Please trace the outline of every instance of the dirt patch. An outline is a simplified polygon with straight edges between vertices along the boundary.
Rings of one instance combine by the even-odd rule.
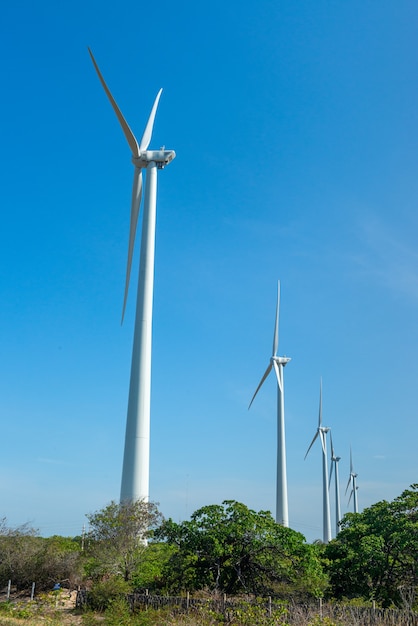
[[[56,620],[59,616],[59,623],[63,626],[82,626],[82,616],[74,614],[76,602],[77,591],[70,591],[62,589],[58,592],[53,592],[35,594],[31,603],[31,592],[27,590],[21,591],[17,591],[12,589],[9,598],[10,608],[5,611],[0,613],[0,626],[3,624],[22,624],[22,617],[25,616],[25,622],[28,626],[41,624],[45,624],[46,618],[50,617]],[[7,603],[7,589],[0,592],[0,603]]]

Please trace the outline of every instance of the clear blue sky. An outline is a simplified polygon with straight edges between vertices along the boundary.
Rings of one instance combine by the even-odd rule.
[[[234,498],[256,509],[275,510],[276,385],[271,377],[248,412],[247,406],[268,363],[272,344],[277,279],[281,280],[280,354],[293,357],[285,372],[290,525],[311,540],[322,536],[320,444],[303,460],[317,425],[319,382],[323,377],[323,423],[332,427],[335,450],[340,455],[341,491],[348,480],[350,443],[358,479],[360,508],[395,497],[417,479],[418,295],[418,87],[418,4],[414,1],[302,1],[283,0],[126,3],[16,0],[3,6],[0,27],[1,105],[0,353],[0,512],[12,525],[29,521],[44,534],[80,534],[86,514],[119,497],[135,303],[132,288],[123,328],[120,324],[125,274],[132,174],[130,151],[96,75],[86,48],[90,45],[108,84],[139,139],[156,93],[163,86],[151,147],[175,149],[178,158],[159,175],[154,309],[150,495],[165,515],[182,521],[200,506]],[[136,287],[137,254],[131,285]]]

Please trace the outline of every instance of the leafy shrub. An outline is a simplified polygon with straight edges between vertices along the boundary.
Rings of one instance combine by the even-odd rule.
[[[104,623],[100,620],[99,622],[99,619],[92,611],[88,610],[83,614],[82,618],[82,622],[83,626],[95,626],[100,623],[100,624]]]
[[[14,603],[7,601],[0,603],[0,614],[19,619],[26,619],[33,616],[35,612],[36,608],[35,604],[32,602],[18,603]]]
[[[105,612],[105,618],[104,622],[105,626],[123,626],[131,623],[131,613],[129,605],[125,597],[123,596],[119,596],[113,598],[109,600],[107,608]]]
[[[242,626],[272,626],[285,625],[286,623],[287,610],[284,606],[271,611],[271,615],[268,615],[265,602],[259,603],[245,603],[241,606],[228,611],[228,617],[230,622],[239,624]]]
[[[110,607],[115,600],[123,599],[125,595],[131,591],[130,585],[120,577],[113,577],[104,580],[98,581],[93,584],[88,596],[88,603],[90,608],[99,611],[104,611]]]

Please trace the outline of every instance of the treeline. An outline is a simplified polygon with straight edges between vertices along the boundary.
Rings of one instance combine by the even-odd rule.
[[[145,589],[154,594],[207,594],[250,595],[302,602],[315,598],[373,602],[382,607],[414,608],[417,602],[415,594],[418,582],[418,485],[413,485],[392,502],[381,501],[361,513],[345,515],[338,536],[327,545],[320,543],[308,544],[300,533],[276,524],[270,513],[265,511],[256,512],[235,500],[200,508],[186,521],[176,524],[172,519],[164,520],[155,503],[111,503],[99,511],[88,515],[90,530],[82,545],[81,538],[39,537],[35,531],[27,526],[11,529],[4,518],[0,524],[0,585],[5,586],[9,580],[18,587],[28,587],[35,581],[38,589],[51,589],[56,582],[73,588],[83,586],[89,588],[89,596],[96,608],[104,609],[114,596]]]
[[[81,538],[72,539],[59,536],[45,538],[38,536],[37,531],[28,525],[24,525],[16,528],[9,528],[4,517],[0,522],[0,585],[4,586],[10,580],[18,590],[30,587],[35,580],[39,589],[47,589],[52,587],[56,581],[65,581],[67,585],[73,587],[81,583],[83,576],[83,566],[80,558]]]

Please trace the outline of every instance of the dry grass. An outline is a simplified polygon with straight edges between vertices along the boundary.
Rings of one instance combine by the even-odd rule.
[[[69,593],[65,591],[61,591],[57,595],[54,591],[47,594],[41,594],[31,601],[27,594],[13,594],[10,598],[10,602],[6,601],[6,597],[1,598],[0,607],[0,626],[13,626],[25,624],[27,626],[80,626],[83,624],[82,617],[74,613],[76,596],[76,592]]]
[[[112,610],[104,614],[90,613],[78,614],[75,610],[76,592],[70,594],[63,590],[58,595],[53,592],[40,595],[32,603],[27,596],[16,597],[10,602],[0,602],[0,626],[117,626],[121,625],[132,626],[354,626],[418,626],[418,615],[405,612],[376,610],[336,603],[324,604],[321,618],[319,606],[306,606],[300,605],[289,607],[289,611],[273,612],[272,617],[267,616],[265,610],[256,610],[250,607],[244,611],[234,609],[224,615],[203,608],[182,612],[167,606],[158,610],[150,609],[132,616],[124,603],[112,605]]]

